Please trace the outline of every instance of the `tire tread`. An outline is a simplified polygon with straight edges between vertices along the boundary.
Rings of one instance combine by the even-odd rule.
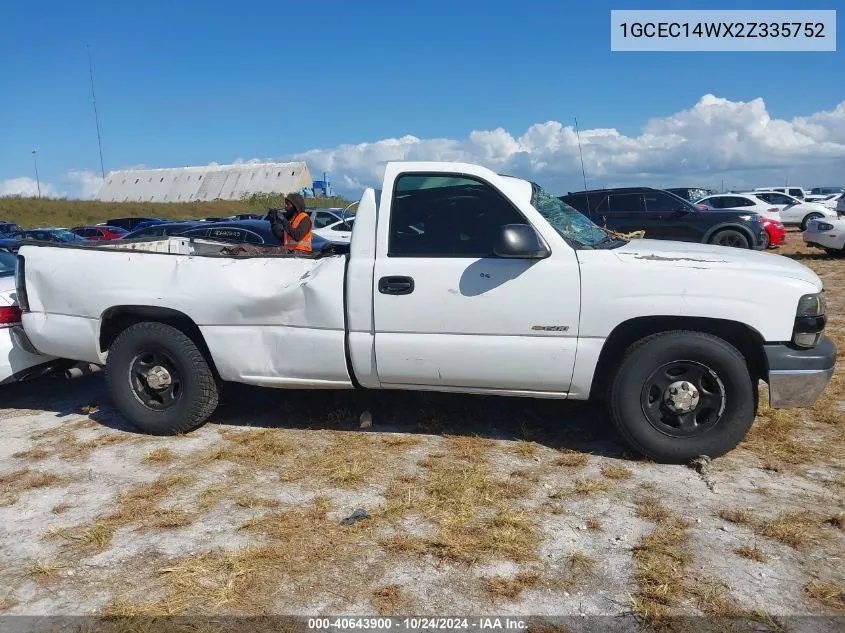
[[[179,424],[173,424],[165,429],[156,429],[151,432],[161,435],[173,435],[185,433],[201,425],[211,416],[218,406],[219,396],[217,381],[205,357],[193,340],[178,328],[161,322],[145,321],[130,326],[122,331],[116,338],[110,349],[110,352],[121,347],[140,333],[159,339],[166,340],[175,346],[187,361],[187,369],[199,383],[200,395],[190,403],[190,408]],[[112,394],[120,388],[115,381],[123,379],[124,367],[116,368],[107,361],[105,374],[106,381]]]

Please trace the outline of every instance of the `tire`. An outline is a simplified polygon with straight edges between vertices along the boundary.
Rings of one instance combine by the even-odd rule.
[[[845,246],[841,249],[823,248],[827,255],[834,257],[845,257]]]
[[[825,217],[819,213],[811,213],[803,218],[800,226],[802,231],[806,231],[809,221],[816,219],[819,219]]]
[[[742,248],[746,249],[750,248],[750,243],[748,237],[740,231],[732,229],[727,229],[719,231],[712,236],[709,241],[710,244],[731,247]]]
[[[109,349],[106,365],[106,382],[116,409],[141,430],[154,435],[173,435],[190,431],[202,425],[218,406],[218,386],[208,362],[193,340],[180,330],[172,326],[156,322],[141,322],[127,328],[117,338]],[[166,370],[165,374],[151,375],[162,369]]]
[[[765,250],[769,248],[771,245],[771,239],[768,233],[764,231],[764,234],[761,247],[761,250]]]
[[[690,331],[670,331],[649,336],[630,346],[610,384],[607,400],[610,416],[616,429],[632,448],[649,458],[662,463],[682,464],[702,455],[714,458],[723,455],[737,446],[751,427],[756,414],[756,390],[744,358],[734,347],[724,340],[705,333]],[[692,424],[686,427],[678,425],[682,417],[672,414],[663,398],[673,385],[663,389],[654,382],[677,383],[687,377],[699,390],[699,399],[695,408],[684,414],[684,419]],[[684,373],[672,375],[679,367],[687,367]],[[701,380],[691,379],[696,373],[700,373]]]

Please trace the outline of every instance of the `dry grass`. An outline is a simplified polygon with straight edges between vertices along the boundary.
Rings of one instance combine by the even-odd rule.
[[[54,505],[51,511],[54,514],[62,514],[72,507],[74,507],[67,503],[61,503]]]
[[[165,447],[161,447],[149,452],[143,459],[144,462],[158,464],[168,464],[174,461],[178,456],[171,450]]]
[[[524,459],[531,459],[536,457],[539,451],[539,445],[534,442],[521,440],[508,447],[508,451]]]
[[[804,589],[811,598],[828,607],[845,612],[845,585],[832,583],[822,582],[814,580],[807,584]]]
[[[43,562],[44,561],[33,561],[26,569],[26,575],[40,584],[46,584],[55,580],[61,571],[68,567],[63,564]]]
[[[373,591],[371,601],[380,615],[392,615],[397,614],[401,599],[401,586],[394,584],[377,588]]]
[[[835,515],[827,519],[827,523],[841,530],[845,530],[845,512],[840,512]]]
[[[509,578],[500,576],[494,576],[486,581],[486,588],[489,595],[494,599],[502,599],[514,601],[521,598],[523,591],[537,587],[540,582],[540,575],[534,571],[521,571],[514,576]]]
[[[8,611],[9,610],[18,604],[16,600],[10,597],[4,597],[0,599],[0,612]]]
[[[225,441],[201,453],[195,460],[197,466],[209,465],[216,462],[225,461],[249,468],[277,469],[285,463],[287,457],[295,451],[295,445],[284,437],[281,431],[274,429],[264,429],[257,431],[225,431],[220,434]]]
[[[586,523],[587,530],[593,532],[598,532],[602,531],[601,521],[597,518],[589,518]]]
[[[742,525],[753,525],[757,519],[751,510],[744,509],[723,509],[716,513],[718,517],[731,523]]]
[[[245,213],[260,213],[270,206],[284,206],[278,197],[262,195],[242,200],[174,203],[124,202],[107,202],[91,200],[77,200],[38,198],[0,197],[0,218],[20,224],[23,228],[54,226],[74,226],[104,222],[111,218],[124,217],[161,217],[171,219],[192,219],[206,217],[223,217]],[[309,208],[345,207],[350,203],[343,198],[308,198],[307,203]]]
[[[241,495],[235,499],[235,504],[240,507],[249,509],[262,508],[278,508],[281,504],[278,500],[274,499],[257,497],[250,495]]]
[[[502,480],[494,477],[488,464],[475,462],[478,458],[477,447],[472,443],[458,442],[454,456],[447,455],[429,460],[423,474],[418,477],[403,477],[390,484],[387,491],[388,507],[382,514],[383,518],[411,515],[423,516],[438,526],[435,534],[423,537],[410,536],[400,533],[381,542],[392,551],[411,553],[419,555],[428,554],[441,559],[467,563],[500,558],[517,561],[531,560],[534,556],[534,547],[539,541],[533,521],[524,511],[508,509],[506,503],[515,497],[514,485],[523,483],[512,479]]]
[[[601,472],[604,477],[615,480],[626,480],[631,478],[633,474],[632,470],[628,468],[604,464],[601,467]]]
[[[491,451],[496,447],[496,443],[492,439],[475,436],[450,436],[445,436],[447,446],[448,456],[454,459],[462,460],[473,463],[481,463],[486,462]]]
[[[381,436],[381,442],[386,446],[390,448],[408,448],[419,445],[423,442],[421,439],[412,435],[402,434],[397,434],[393,435]]]
[[[759,620],[758,616],[740,607],[729,595],[724,585],[705,578],[699,578],[691,567],[693,561],[690,553],[690,522],[667,510],[654,499],[643,499],[638,502],[638,515],[656,523],[653,531],[641,539],[633,549],[635,569],[634,579],[638,588],[632,599],[634,613],[644,620],[649,626],[659,628],[668,624],[674,610],[692,602],[698,610],[705,615],[722,618],[734,618],[741,617]]]
[[[605,481],[597,479],[576,479],[574,483],[567,488],[562,489],[552,494],[551,498],[555,499],[570,498],[586,498],[599,493],[607,492],[610,488],[610,484]]]
[[[734,552],[740,557],[762,563],[766,563],[769,559],[762,550],[755,546],[743,546],[735,549]]]
[[[158,508],[152,512],[142,524],[142,529],[146,529],[150,530],[157,529],[176,529],[185,527],[190,525],[196,521],[199,516],[187,512],[179,508]]]
[[[116,507],[109,513],[99,516],[90,524],[48,531],[43,538],[62,538],[68,541],[71,545],[88,549],[103,550],[110,546],[113,535],[117,529],[134,524],[147,529],[163,529],[171,524],[175,527],[181,527],[186,519],[180,513],[157,508],[158,504],[166,500],[174,490],[183,488],[194,481],[194,477],[183,474],[166,474],[152,482],[138,485],[130,490],[119,495]]]
[[[772,518],[760,518],[748,509],[735,509],[733,510],[721,510],[717,512],[717,516],[732,523],[747,526],[759,536],[785,544],[798,549],[821,536],[820,527],[825,523],[814,512],[800,512],[782,513]]]
[[[647,497],[637,501],[636,506],[636,515],[640,518],[654,522],[659,522],[667,520],[672,516],[671,510],[666,507],[660,500],[655,497]]]
[[[589,455],[584,453],[570,452],[565,452],[556,460],[555,464],[560,467],[578,469],[586,467],[589,462]]]
[[[814,528],[818,527],[818,520],[811,514],[803,512],[797,513],[782,513],[775,518],[762,521],[756,526],[755,530],[760,536],[778,541],[796,549],[801,547],[813,539]]]
[[[26,461],[41,461],[52,456],[52,452],[40,446],[37,446],[27,450],[15,453],[11,456]]]
[[[20,494],[31,490],[65,484],[75,481],[75,477],[61,476],[47,472],[30,470],[27,466],[16,470],[0,474],[0,507],[7,507],[17,503]]]

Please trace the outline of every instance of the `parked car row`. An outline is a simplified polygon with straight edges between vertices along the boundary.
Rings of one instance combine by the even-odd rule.
[[[826,192],[816,201],[799,198],[784,192],[789,188],[755,189],[751,191],[720,193],[704,188],[682,187],[662,190],[645,187],[629,187],[572,192],[559,198],[587,216],[597,224],[619,233],[644,232],[646,238],[706,243],[751,249],[775,248],[785,243],[786,226],[796,226],[805,232],[813,221],[835,220],[845,214],[845,198],[841,192],[826,193],[829,188],[819,188],[813,191]],[[804,195],[804,189],[798,188],[793,193]]]

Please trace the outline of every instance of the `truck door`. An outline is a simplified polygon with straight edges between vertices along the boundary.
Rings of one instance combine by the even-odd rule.
[[[525,199],[503,194],[503,179],[497,181],[479,168],[479,175],[406,173],[386,176],[380,216],[388,210],[389,223],[379,222],[374,275],[374,307],[375,355],[379,381],[384,388],[435,387],[459,391],[538,392],[564,394],[570,387],[576,351],[580,305],[580,280],[576,254],[530,204],[531,189],[526,184]],[[504,259],[492,255],[496,241],[504,224],[533,224],[553,253],[543,260]]]

